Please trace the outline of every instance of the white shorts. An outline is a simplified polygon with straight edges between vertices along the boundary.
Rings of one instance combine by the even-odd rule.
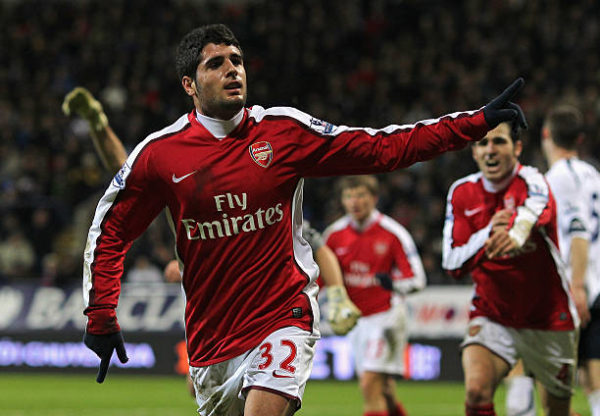
[[[296,327],[285,327],[274,332],[262,341],[259,346],[227,361],[204,367],[190,367],[190,374],[195,388],[199,414],[203,416],[232,415],[243,415],[246,393],[251,387],[274,392],[295,401],[299,410],[305,386],[311,372],[315,346],[318,337]]]
[[[404,375],[404,352],[407,340],[406,327],[406,308],[404,302],[393,306],[389,310],[364,317],[359,318],[358,323],[348,336],[353,348],[356,370],[359,375],[366,371],[395,375]]]
[[[503,326],[484,317],[476,317],[469,322],[467,333],[461,345],[463,349],[466,345],[477,344],[484,346],[503,359],[513,368],[519,358],[523,360],[525,374],[531,375],[538,381],[553,395],[560,398],[566,398],[573,394],[578,336],[578,330],[566,331],[560,331],[525,329],[519,329]]]

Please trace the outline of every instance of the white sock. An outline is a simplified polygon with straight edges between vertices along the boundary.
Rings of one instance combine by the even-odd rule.
[[[515,376],[507,380],[506,407],[506,412],[507,416],[536,416],[534,396],[534,381],[532,378],[524,376]]]
[[[590,407],[591,413],[592,416],[600,416],[600,390],[595,390],[587,396]]]

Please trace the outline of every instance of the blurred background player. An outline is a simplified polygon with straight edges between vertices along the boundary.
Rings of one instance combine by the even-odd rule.
[[[582,375],[583,386],[588,398],[592,416],[600,416],[600,244],[598,240],[600,224],[599,220],[600,206],[600,175],[594,167],[578,158],[578,146],[583,140],[583,116],[577,108],[567,105],[561,105],[551,110],[545,118],[541,133],[542,149],[549,166],[546,177],[556,199],[558,222],[559,246],[571,280],[571,290],[581,321],[578,361]]]
[[[523,147],[516,124],[501,123],[472,147],[472,156],[480,171],[456,181],[449,190],[443,238],[443,267],[456,278],[470,272],[475,285],[467,333],[461,346],[466,395],[465,413],[469,416],[495,415],[493,397],[498,384],[521,357],[526,373],[533,375],[540,384],[541,403],[547,415],[568,415],[575,368],[578,316],[568,289],[568,282],[557,247],[556,204],[543,175],[534,168],[519,165],[518,159]]]
[[[378,182],[374,176],[351,176],[340,179],[341,201],[346,215],[329,226],[325,231],[326,243],[335,252],[343,271],[345,284],[350,298],[359,308],[362,314],[356,327],[348,334],[352,345],[364,401],[364,416],[406,416],[406,412],[397,398],[394,377],[404,375],[404,351],[407,340],[406,321],[406,309],[403,299],[404,295],[423,289],[426,283],[425,273],[413,239],[404,227],[376,209],[378,197]]]

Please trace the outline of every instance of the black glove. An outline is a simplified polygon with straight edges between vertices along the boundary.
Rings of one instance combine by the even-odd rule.
[[[511,122],[509,121],[517,120],[521,128],[527,129],[527,123],[523,112],[519,105],[509,101],[522,87],[525,84],[523,78],[518,78],[497,97],[488,103],[483,109],[484,116],[487,123],[492,130],[494,128],[499,124],[503,122]]]
[[[380,286],[384,289],[389,291],[393,291],[394,290],[393,286],[393,282],[392,279],[389,274],[385,273],[377,273],[376,272],[375,277]]]
[[[110,362],[113,352],[116,348],[117,355],[121,363],[125,363],[129,360],[125,349],[123,336],[120,331],[115,333],[107,335],[94,335],[86,332],[84,335],[84,344],[98,355],[101,360],[96,381],[101,384],[104,381]]]

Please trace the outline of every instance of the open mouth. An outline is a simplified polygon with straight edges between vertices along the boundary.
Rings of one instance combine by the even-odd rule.
[[[231,82],[225,85],[225,89],[228,90],[235,90],[240,89],[242,88],[242,84],[240,82],[234,81],[235,82]]]
[[[487,160],[485,163],[486,166],[489,167],[493,168],[498,166],[499,165],[499,161],[495,160]]]

